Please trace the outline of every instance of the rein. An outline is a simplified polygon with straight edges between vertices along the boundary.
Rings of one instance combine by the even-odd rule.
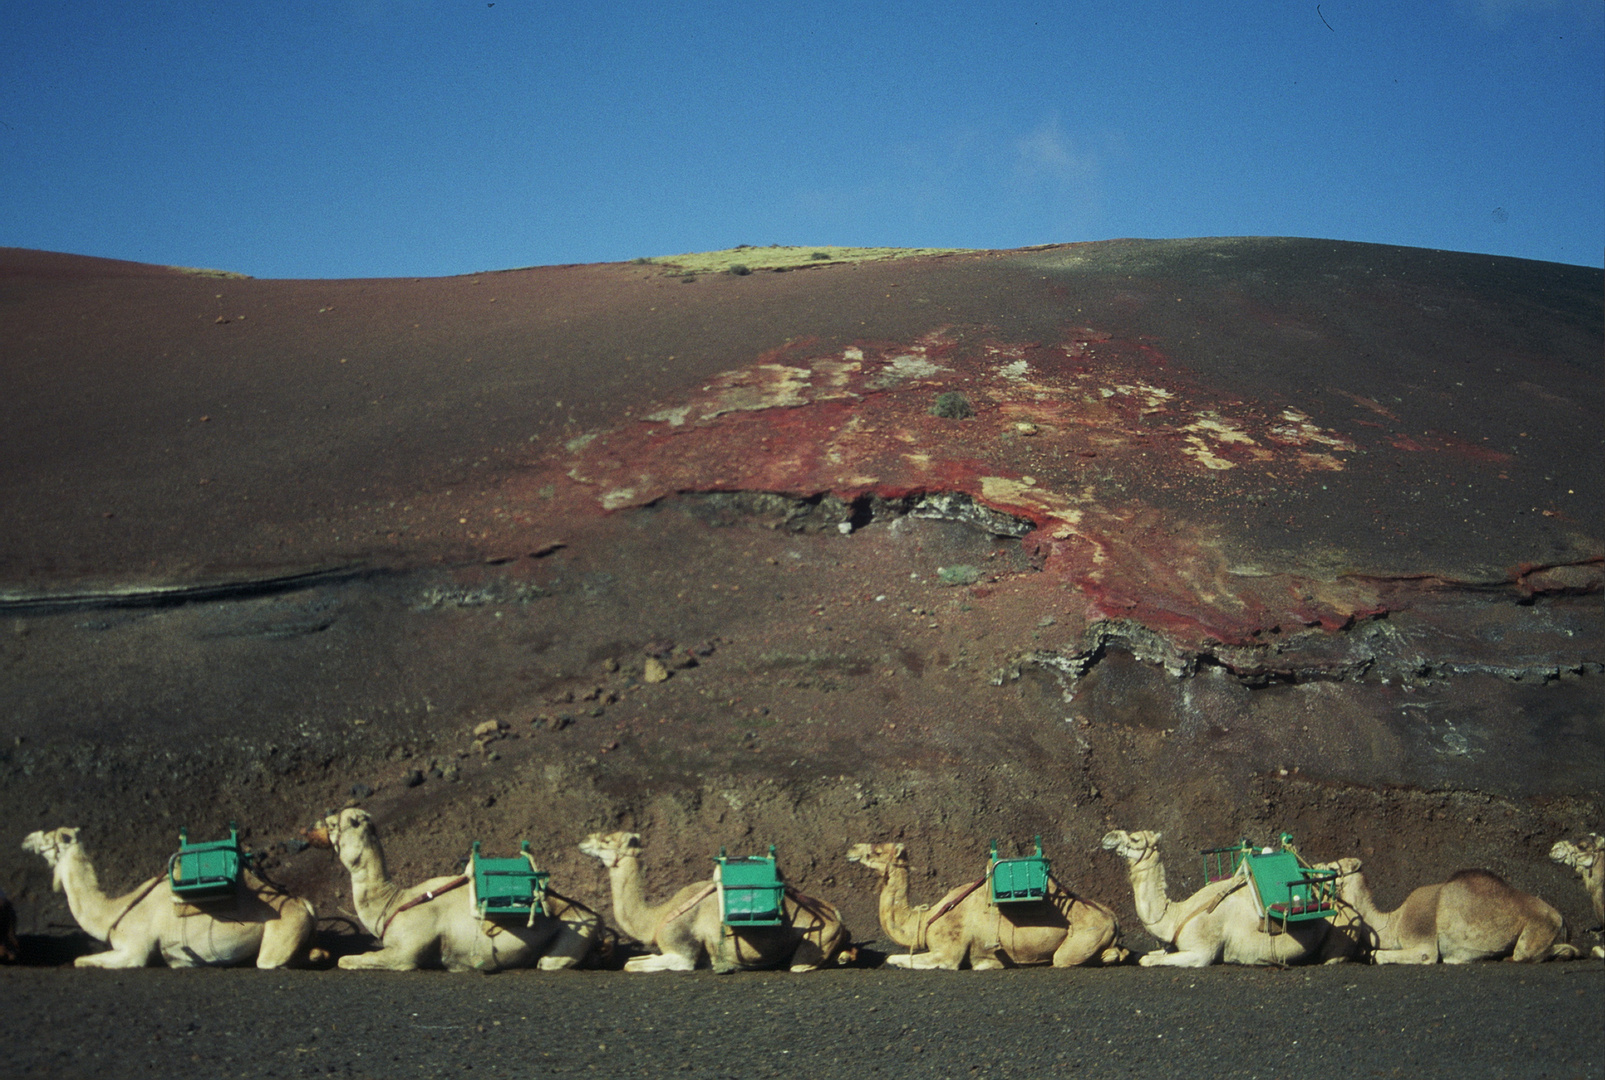
[[[399,914],[433,900],[446,893],[467,884],[470,879],[466,876],[459,876],[439,887],[425,892],[399,905],[384,918],[378,930],[377,937],[381,944],[390,925]]]
[[[1247,876],[1240,876],[1230,887],[1223,890],[1208,904],[1191,912],[1183,918],[1170,938],[1169,945],[1174,948],[1178,947],[1177,942],[1184,928],[1196,917],[1213,913],[1228,895],[1233,894],[1247,883]]]
[[[109,944],[111,935],[127,914],[153,891],[163,879],[160,875],[149,880],[139,889],[134,897],[123,909],[106,930],[106,939]]]

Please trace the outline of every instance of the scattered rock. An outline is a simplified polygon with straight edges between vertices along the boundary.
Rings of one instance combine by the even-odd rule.
[[[375,789],[368,784],[359,782],[351,786],[350,791],[350,795],[357,799],[364,799],[370,797],[375,793]]]
[[[665,682],[670,676],[670,672],[660,659],[651,656],[645,663],[643,673],[643,681],[649,684],[655,684]]]
[[[509,726],[505,720],[489,720],[479,724],[473,729],[473,733],[476,738],[496,738],[501,736]]]
[[[425,775],[421,770],[413,769],[407,773],[403,780],[404,786],[410,788],[421,785],[425,779]]]
[[[973,565],[961,564],[953,566],[939,567],[937,573],[941,584],[945,586],[965,586],[975,584],[981,578],[981,571]]]

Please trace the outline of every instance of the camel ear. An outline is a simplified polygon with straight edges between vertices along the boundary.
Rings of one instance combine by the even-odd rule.
[[[893,845],[896,856],[904,856],[906,852],[906,845],[901,842],[897,842]]]
[[[1154,831],[1152,834],[1152,843],[1157,844],[1164,834],[1159,831]]]
[[[641,837],[637,833],[626,833],[624,836],[624,842],[622,846],[627,850],[638,850],[642,848]]]
[[[56,835],[58,843],[64,846],[70,845],[78,843],[79,838],[80,828],[76,827],[63,827],[58,830]]]

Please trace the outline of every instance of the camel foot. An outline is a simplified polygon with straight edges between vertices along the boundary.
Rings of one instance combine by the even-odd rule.
[[[806,964],[798,964],[790,967],[788,970],[793,973],[798,973],[814,971],[819,969],[818,965]]]
[[[392,957],[387,957],[381,952],[347,955],[339,958],[338,967],[343,970],[389,970],[400,971],[417,969],[417,964],[409,960],[399,960]]]
[[[977,961],[972,960],[971,965],[971,969],[977,971],[1003,970],[1004,964],[995,958],[989,958]]]
[[[1162,950],[1157,950],[1144,955],[1138,960],[1141,966],[1207,967],[1211,962],[1212,958],[1206,954],[1183,952],[1168,953]]]
[[[624,968],[625,972],[691,971],[695,969],[695,960],[673,954],[651,954],[646,956],[634,957],[626,961]]]
[[[121,969],[140,968],[146,966],[145,960],[114,951],[109,951],[80,957],[74,959],[74,966],[78,968]]]

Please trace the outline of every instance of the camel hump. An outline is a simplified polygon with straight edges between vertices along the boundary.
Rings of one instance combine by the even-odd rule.
[[[1502,877],[1488,869],[1468,869],[1457,870],[1445,881],[1446,885],[1452,883],[1478,895],[1503,895],[1515,890]]]

